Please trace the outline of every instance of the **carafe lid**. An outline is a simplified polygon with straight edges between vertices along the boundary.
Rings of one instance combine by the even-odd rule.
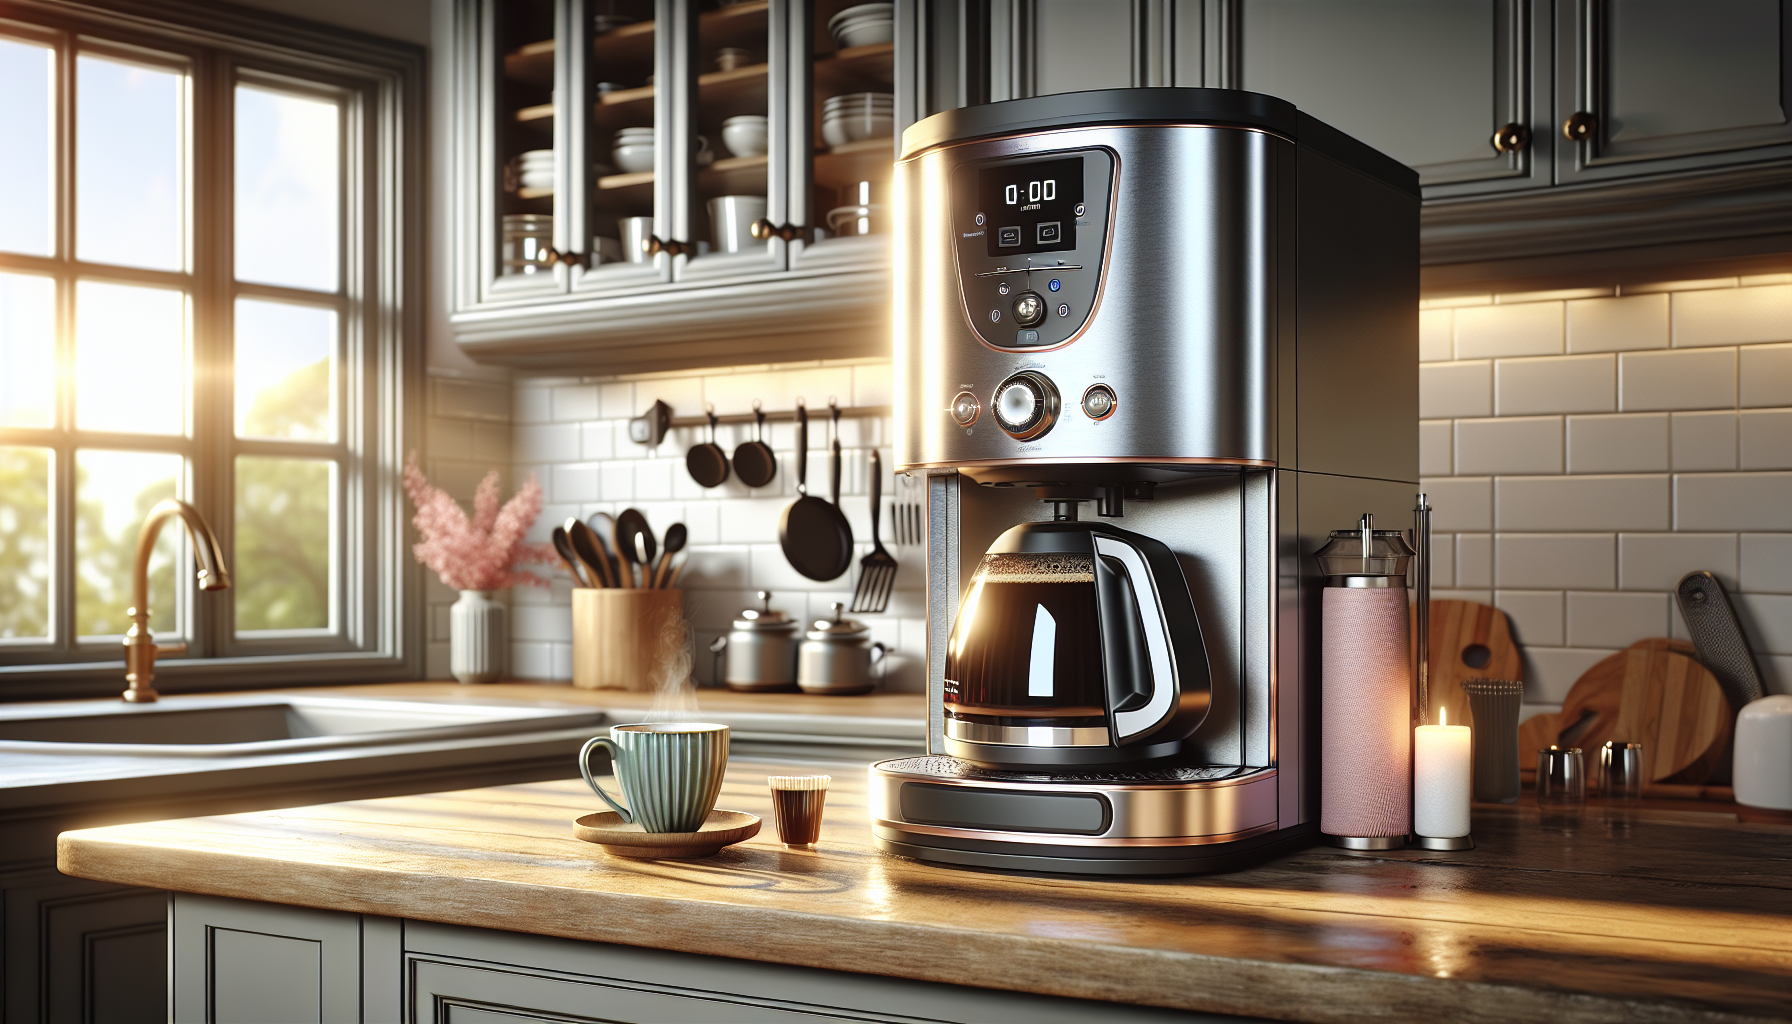
[[[759,591],[756,595],[762,602],[762,609],[745,609],[733,623],[733,628],[737,630],[786,631],[793,629],[795,625],[788,614],[782,611],[771,609],[769,605],[771,593],[766,591]]]
[[[821,640],[838,640],[856,638],[868,633],[868,627],[860,621],[842,618],[845,606],[842,602],[833,602],[834,618],[816,620],[806,635],[806,639]]]
[[[1407,541],[1403,530],[1374,530],[1372,514],[1364,514],[1357,529],[1332,531],[1329,541],[1317,552],[1317,557],[1324,575],[1339,577],[1397,577],[1406,575],[1408,562],[1415,553]]]

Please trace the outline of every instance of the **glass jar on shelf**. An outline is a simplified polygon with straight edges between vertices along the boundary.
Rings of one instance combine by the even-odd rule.
[[[556,261],[556,255],[553,247],[554,217],[549,214],[505,214],[501,219],[501,275],[506,277],[550,272]]]

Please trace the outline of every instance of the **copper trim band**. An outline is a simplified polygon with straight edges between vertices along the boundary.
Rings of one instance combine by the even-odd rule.
[[[979,144],[1006,143],[1018,140],[1083,131],[1100,131],[1135,128],[1193,128],[1234,130],[1260,134],[1292,144],[1296,141],[1268,128],[1217,122],[1142,120],[1117,120],[1111,123],[1087,123],[1058,127],[1048,127],[1035,130],[956,140],[934,144],[912,153],[901,154],[896,161],[897,165],[919,159],[929,154]]]
[[[945,723],[945,738],[964,742],[1014,746],[1051,747],[1096,746],[1110,746],[1110,732],[1104,727],[1001,726],[967,722],[948,718]]]
[[[1261,769],[1248,775],[1222,779],[1185,782],[1140,783],[1053,783],[1018,780],[997,780],[969,779],[890,771],[873,764],[878,775],[897,780],[1010,791],[1016,790],[1086,794],[1093,792],[1107,793],[1116,792],[1200,789],[1207,790],[1252,784],[1275,778],[1276,768]]]
[[[886,829],[897,834],[881,836],[888,839],[899,839],[902,833],[932,835],[1008,843],[1095,847],[1175,847],[1220,844],[1248,838],[1274,830],[1277,824],[1272,822],[1249,829],[1232,833],[1203,836],[1138,837],[1108,837],[1047,833],[1004,832],[923,825],[872,818],[874,829]]]

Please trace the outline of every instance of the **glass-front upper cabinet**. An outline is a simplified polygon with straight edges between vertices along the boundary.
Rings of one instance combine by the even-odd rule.
[[[805,97],[806,143],[813,153],[812,174],[804,183],[813,241],[799,257],[799,266],[888,259],[887,237],[890,227],[894,150],[894,5],[890,3],[857,3],[852,0],[820,0],[809,7],[809,23],[802,33],[812,86]]]

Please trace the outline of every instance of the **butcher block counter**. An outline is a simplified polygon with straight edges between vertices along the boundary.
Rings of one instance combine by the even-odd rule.
[[[435,924],[581,940],[595,950],[638,947],[810,968],[1024,993],[1252,1017],[1320,1021],[1782,1021],[1792,1017],[1792,825],[1690,811],[1588,809],[1576,827],[1544,827],[1533,806],[1475,808],[1475,851],[1366,853],[1318,847],[1236,874],[1151,880],[1019,876],[931,866],[881,855],[871,848],[863,767],[836,767],[821,841],[813,851],[780,848],[769,815],[766,774],[816,768],[734,760],[719,805],[767,817],[759,836],[703,861],[619,861],[572,836],[571,821],[599,804],[576,779],[64,832],[59,841],[59,869],[74,876],[256,903],[274,913],[310,907],[362,922],[406,921],[388,930],[406,957]],[[414,1019],[433,1019],[414,991],[432,976],[413,963],[406,991]],[[650,984],[611,980],[643,998],[673,998]],[[461,954],[428,961],[441,970],[475,971]],[[182,957],[181,897],[176,895],[174,950]],[[382,932],[364,923],[355,932],[365,944]],[[663,1019],[698,1019],[695,1011],[672,1009]],[[491,979],[523,977],[482,966]],[[540,977],[573,985],[565,970]]]

